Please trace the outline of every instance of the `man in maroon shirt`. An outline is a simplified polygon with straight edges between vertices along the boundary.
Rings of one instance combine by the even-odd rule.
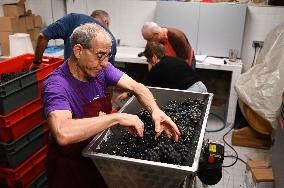
[[[194,71],[195,69],[196,61],[195,59],[194,52],[185,34],[181,31],[177,29],[173,28],[160,27],[157,23],[151,22],[145,22],[142,28],[142,32],[143,38],[149,42],[157,42],[162,43],[165,47],[166,51],[166,55],[171,56],[178,57],[183,59],[191,66]]]

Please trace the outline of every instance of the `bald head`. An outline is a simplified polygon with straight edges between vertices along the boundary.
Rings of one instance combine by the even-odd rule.
[[[159,36],[162,31],[161,31],[162,29],[157,23],[153,22],[145,22],[143,25],[142,29],[141,30],[143,38],[148,41],[152,41],[154,40],[151,39],[157,39],[155,40],[154,41],[158,41],[157,40]]]

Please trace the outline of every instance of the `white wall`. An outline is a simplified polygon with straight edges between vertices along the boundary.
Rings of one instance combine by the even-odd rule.
[[[125,44],[142,47],[145,46],[145,42],[142,37],[140,30],[144,21],[150,21],[154,20],[156,5],[156,1],[128,0],[66,0],[67,12],[77,12],[89,14],[95,9],[104,9],[108,11],[111,17],[111,23],[110,28],[116,37],[121,39],[121,44]],[[244,71],[249,69],[253,60],[254,50],[252,43],[253,40],[264,40],[268,32],[272,30],[275,26],[284,21],[284,7],[273,7],[253,6],[249,6],[247,12],[245,30],[243,41],[242,52],[241,58],[244,64]],[[42,16],[46,24],[49,24],[65,15],[64,4],[64,0],[52,0],[52,9],[51,6],[51,0],[27,0],[26,6],[31,9],[34,13]],[[0,0],[0,5],[7,3],[14,3],[19,0]],[[0,6],[0,16],[3,16],[2,7]],[[51,11],[53,9],[53,15],[52,17]]]
[[[142,26],[145,21],[153,21],[155,16],[156,2],[154,1],[149,1],[127,0],[95,0],[97,1],[89,0],[85,0],[87,6],[79,5],[77,1],[67,0],[67,13],[74,12],[81,13],[86,12],[84,13],[90,15],[93,10],[100,9],[106,10],[110,15],[111,20],[110,25],[110,29],[116,38],[120,40],[120,45],[126,45],[140,47],[144,47],[146,43],[141,34],[141,30]]]
[[[26,0],[26,9],[31,9],[33,13],[37,15],[41,15],[43,19],[44,25],[45,26],[46,26],[52,23],[62,17],[66,14],[64,1],[62,0]],[[60,39],[61,40],[51,40],[49,41],[49,45],[61,45],[65,42],[64,41]]]
[[[135,46],[140,46],[142,47],[146,44],[141,35],[140,29],[144,21],[149,21],[154,20],[155,10],[157,2],[153,1],[124,0],[95,0],[97,1],[87,0],[80,0],[81,4],[78,4],[79,1],[67,0],[67,12],[83,12],[87,11],[89,15],[93,9],[104,9],[109,12],[112,20],[110,28],[116,37],[121,39],[121,44],[125,44]],[[250,67],[253,59],[254,49],[252,46],[252,40],[258,40],[263,41],[269,31],[270,31],[278,24],[284,21],[284,7],[276,7],[254,6],[249,6],[247,12],[245,28],[243,39],[241,58],[244,64],[243,69],[246,72]],[[87,6],[83,6],[82,2],[86,1]]]
[[[247,71],[251,66],[253,59],[254,52],[254,48],[252,46],[252,41],[256,40],[260,41],[264,41],[265,38],[268,32],[269,32],[276,26],[282,22],[284,22],[284,7],[273,7],[253,6],[249,6],[248,8],[246,20],[244,39],[243,40],[242,54],[241,58],[244,64],[243,69],[245,71]]]

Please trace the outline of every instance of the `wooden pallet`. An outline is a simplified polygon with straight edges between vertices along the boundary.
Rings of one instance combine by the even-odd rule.
[[[251,147],[261,149],[269,149],[270,145],[271,145],[270,136],[264,135],[257,132],[255,130],[248,126],[237,130],[234,130],[232,136],[232,145],[239,146]]]

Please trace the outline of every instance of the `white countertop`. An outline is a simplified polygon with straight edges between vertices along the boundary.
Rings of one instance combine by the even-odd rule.
[[[222,58],[207,57],[203,55],[200,56],[196,55],[196,59],[204,60],[201,62],[197,62],[196,64],[196,68],[199,69],[218,70],[231,72],[231,80],[227,80],[230,82],[229,96],[229,100],[227,110],[226,124],[231,124],[234,122],[237,102],[237,95],[234,89],[234,86],[236,81],[241,74],[242,68],[242,61],[238,59],[236,62],[230,62],[228,59]],[[144,48],[138,47],[122,46],[118,46],[117,49],[116,58],[115,56],[115,61],[117,65],[124,64],[147,64],[146,59],[145,57],[138,57],[138,54],[143,51],[144,51]]]
[[[115,61],[118,62],[134,63],[143,64],[147,64],[146,58],[144,57],[138,57],[138,55],[139,53],[144,51],[144,48],[138,47],[120,46],[117,47],[117,52],[115,57]]]
[[[139,53],[144,51],[144,48],[140,47],[120,46],[118,46],[116,55],[115,60],[116,62],[133,63],[143,64],[147,64],[146,58],[144,57],[138,57]],[[197,68],[206,68],[220,70],[229,70],[236,66],[238,67],[242,67],[242,63],[240,59],[235,62],[231,62],[226,59],[222,58],[206,57],[204,61],[202,62],[197,62],[196,67]],[[223,64],[225,59],[227,64]],[[197,60],[199,55],[196,55]]]

